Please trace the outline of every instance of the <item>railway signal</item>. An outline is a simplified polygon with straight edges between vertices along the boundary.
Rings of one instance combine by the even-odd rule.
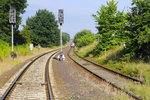
[[[10,9],[9,12],[9,23],[14,24],[16,23],[16,10],[14,9]]]
[[[59,9],[58,15],[58,19],[61,26],[64,22],[64,10],[63,9]]]
[[[62,25],[64,22],[64,10],[63,9],[59,9],[58,12],[58,19],[60,26],[60,44],[61,48],[60,49],[60,53],[57,58],[61,61],[65,59],[65,57],[62,50]]]
[[[14,32],[13,34],[14,30],[13,32],[14,26],[16,23],[16,10],[14,9],[10,9],[9,12],[9,23],[10,23],[12,27],[11,26],[12,34],[12,49],[11,56],[14,60],[15,55],[14,50]]]

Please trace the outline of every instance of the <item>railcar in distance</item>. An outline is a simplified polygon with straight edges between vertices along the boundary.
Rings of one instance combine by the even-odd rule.
[[[71,48],[74,48],[75,47],[75,43],[72,42],[70,45]]]

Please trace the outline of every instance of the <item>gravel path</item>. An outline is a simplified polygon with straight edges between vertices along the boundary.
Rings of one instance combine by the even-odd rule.
[[[51,67],[50,68],[50,73],[51,73],[50,77],[53,90],[55,99],[58,100],[95,100],[105,100],[109,99],[110,100],[115,94],[113,90],[108,86],[101,81],[99,80],[97,80],[97,78],[76,64],[72,61],[71,61],[67,55],[69,48],[65,48],[67,49],[64,49],[65,57],[66,57],[65,61],[59,61],[55,59],[54,59]]]
[[[46,62],[49,57],[52,54],[50,53],[46,55],[41,57],[41,58],[34,62],[24,74],[21,79],[16,83],[18,83],[10,95],[8,99],[9,100],[47,100],[46,90],[46,86],[45,85],[41,85],[45,83],[45,68]]]

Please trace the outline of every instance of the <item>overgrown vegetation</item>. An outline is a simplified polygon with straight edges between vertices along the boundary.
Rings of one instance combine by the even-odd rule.
[[[75,35],[74,40],[75,43],[77,47],[82,47],[94,42],[95,38],[95,35],[89,30],[83,30],[79,32]]]
[[[137,78],[143,81],[145,81],[145,84],[143,85],[138,84],[136,85],[132,83],[127,84],[127,86],[125,88],[140,96],[145,100],[149,100],[150,98],[150,94],[149,96],[150,90],[149,92],[150,82],[150,63],[146,63],[142,61],[140,62],[133,62],[121,61],[119,60],[118,62],[118,56],[120,56],[122,49],[123,51],[123,46],[118,46],[107,51],[102,53],[103,54],[98,55],[95,57],[92,53],[94,49],[97,45],[94,43],[89,45],[88,45],[81,48],[76,49],[79,55],[83,57],[86,57],[93,60],[98,63],[113,70],[117,71],[132,77]],[[120,98],[123,96],[118,97]]]
[[[9,22],[9,9],[11,8],[15,8],[17,12],[16,15],[16,23],[15,27],[17,28],[14,29],[15,33],[14,31],[15,37],[14,37],[15,39],[15,43],[17,43],[21,44],[22,43],[21,39],[22,41],[22,37],[20,36],[18,28],[21,22],[21,16],[19,16],[25,12],[25,8],[27,7],[27,0],[0,0],[0,39],[10,44],[12,43],[10,43],[11,39],[11,30]]]
[[[97,27],[96,28],[98,29],[98,33],[97,38],[99,41],[98,45],[95,48],[93,54],[94,52],[94,55],[100,54],[104,51],[106,51],[114,47],[114,46],[123,44],[126,40],[125,31],[123,31],[125,27],[126,26],[124,26],[127,21],[126,18],[126,14],[125,16],[124,12],[121,12],[117,10],[117,2],[114,1],[116,0],[112,0],[109,2],[107,2],[107,5],[102,5],[99,10],[98,12],[97,10],[97,15],[93,15],[93,16],[95,19],[97,23]]]
[[[113,48],[114,46],[119,45],[123,45],[127,47],[124,50],[124,57],[128,59],[127,60],[143,59],[145,61],[149,61],[150,59],[150,18],[149,20],[150,14],[150,4],[149,0],[133,0],[132,3],[131,12],[126,13],[118,11],[117,10],[117,2],[114,0],[110,0],[112,1],[107,2],[107,5],[102,5],[98,11],[97,10],[97,15],[93,15],[97,23],[98,35],[99,44],[96,46],[93,52],[96,57],[97,54],[101,54],[104,51],[106,51]]]
[[[30,34],[32,42],[32,43],[36,45],[40,44],[43,47],[58,45],[59,45],[59,31],[58,27],[57,22],[53,13],[48,11],[49,10],[43,9],[45,10],[38,10],[36,13],[36,15],[31,17],[27,19],[26,23],[29,28],[29,29],[33,31],[31,35]]]
[[[135,59],[136,58],[142,59],[146,61],[150,61],[150,1],[148,0],[133,0],[132,3],[133,8],[132,6],[131,10],[132,11],[127,14],[127,20],[128,20],[127,24],[126,29],[128,32],[126,34],[128,38],[128,40],[126,44],[127,44],[126,52],[130,57]]]
[[[33,42],[34,46],[39,45],[37,46],[47,47],[58,46],[59,44],[59,40],[60,36],[59,35],[59,31],[56,19],[52,12],[50,12],[47,10],[38,10],[35,16],[32,17],[27,19],[26,24],[27,22],[27,26],[23,25],[23,30],[19,31],[18,29],[20,22],[21,24],[21,19],[20,14],[22,14],[26,11],[23,9],[27,7],[26,0],[11,1],[7,0],[2,0],[0,4],[0,27],[1,25],[0,32],[0,59],[1,61],[6,58],[10,56],[11,48],[11,30],[9,22],[9,9],[12,8],[16,9],[16,24],[14,30],[14,45],[15,53],[16,53],[23,56],[30,55],[31,53],[29,49],[29,44]],[[63,33],[63,44],[67,43],[70,39],[70,35],[67,33]]]
[[[97,44],[93,44],[85,46],[81,48],[78,48],[78,52],[81,56],[90,58],[91,59],[111,69],[122,73],[132,77],[137,78],[145,82],[144,86],[139,84],[136,85],[131,82],[125,88],[131,91],[135,94],[139,96],[144,100],[149,100],[150,98],[150,73],[150,21],[150,8],[150,4],[149,0],[132,0],[132,3],[131,12],[124,13],[117,10],[117,2],[114,0],[110,0],[112,1],[107,2],[107,5],[102,5],[99,10],[98,10],[96,15],[93,15],[96,21],[97,25],[98,33],[96,34]]]
[[[1,50],[0,55],[0,59],[1,61],[6,58],[10,56],[11,49],[11,45],[10,47],[9,44],[1,40],[0,41],[0,52]],[[15,45],[14,50],[17,54],[19,56],[24,56],[32,54],[31,53],[29,48],[29,44],[25,44],[23,45],[16,46]]]
[[[2,59],[8,57],[9,54],[10,56],[11,48],[9,46],[9,44],[1,40],[0,41],[0,59],[2,62]]]
[[[64,32],[63,31],[62,36],[63,45],[70,41],[70,35],[68,33]]]

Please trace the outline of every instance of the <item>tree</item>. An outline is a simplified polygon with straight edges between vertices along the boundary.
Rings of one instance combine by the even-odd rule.
[[[117,2],[114,1],[116,0],[112,0],[108,2],[107,1],[107,5],[102,5],[99,10],[98,12],[97,10],[97,15],[93,15],[93,16],[95,19],[97,23],[98,34],[100,34],[99,40],[101,41],[97,46],[95,49],[95,53],[98,54],[105,50],[107,50],[113,47],[113,46],[122,44],[125,40],[126,37],[124,33],[125,32],[124,29],[124,25],[126,22],[125,17],[126,19],[126,14],[125,16],[124,12],[117,11]]]
[[[70,35],[67,33],[63,32],[62,36],[63,44],[65,44],[70,41]]]
[[[50,11],[43,9],[45,10],[38,10],[36,13],[36,15],[27,19],[26,23],[30,30],[34,31],[33,32],[31,35],[31,39],[34,45],[35,43],[35,45],[39,44],[43,47],[48,47],[56,45],[59,45],[59,31],[56,19],[55,18],[55,17],[52,12],[48,12]]]
[[[75,35],[74,40],[75,43],[77,47],[82,47],[94,42],[95,38],[95,35],[89,30],[83,30],[79,32]]]
[[[27,0],[1,0],[0,3],[0,27],[1,25],[0,30],[0,39],[1,39],[6,42],[11,43],[10,40],[11,42],[11,30],[9,22],[9,9],[12,8],[16,9],[17,13],[16,11],[16,17],[17,21],[16,22],[16,26],[14,34],[15,42],[18,42],[20,39],[21,38],[19,34],[18,28],[20,23],[21,23],[21,19],[20,14],[22,14],[26,11],[24,10],[27,6]]]
[[[149,14],[150,10],[150,1],[148,0],[133,0],[132,3],[133,7],[131,9],[131,13],[128,13],[128,14],[127,18],[129,22],[128,25],[127,30],[129,31],[126,35],[128,36],[129,40],[127,44],[127,48],[126,49],[127,53],[129,53],[132,59],[133,58],[138,58],[146,60],[150,60],[150,12]]]
[[[34,31],[30,30],[28,26],[23,25],[23,29],[24,30],[20,31],[20,34],[23,38],[22,42],[25,43],[31,43],[32,42],[31,39],[31,35],[33,32]]]

